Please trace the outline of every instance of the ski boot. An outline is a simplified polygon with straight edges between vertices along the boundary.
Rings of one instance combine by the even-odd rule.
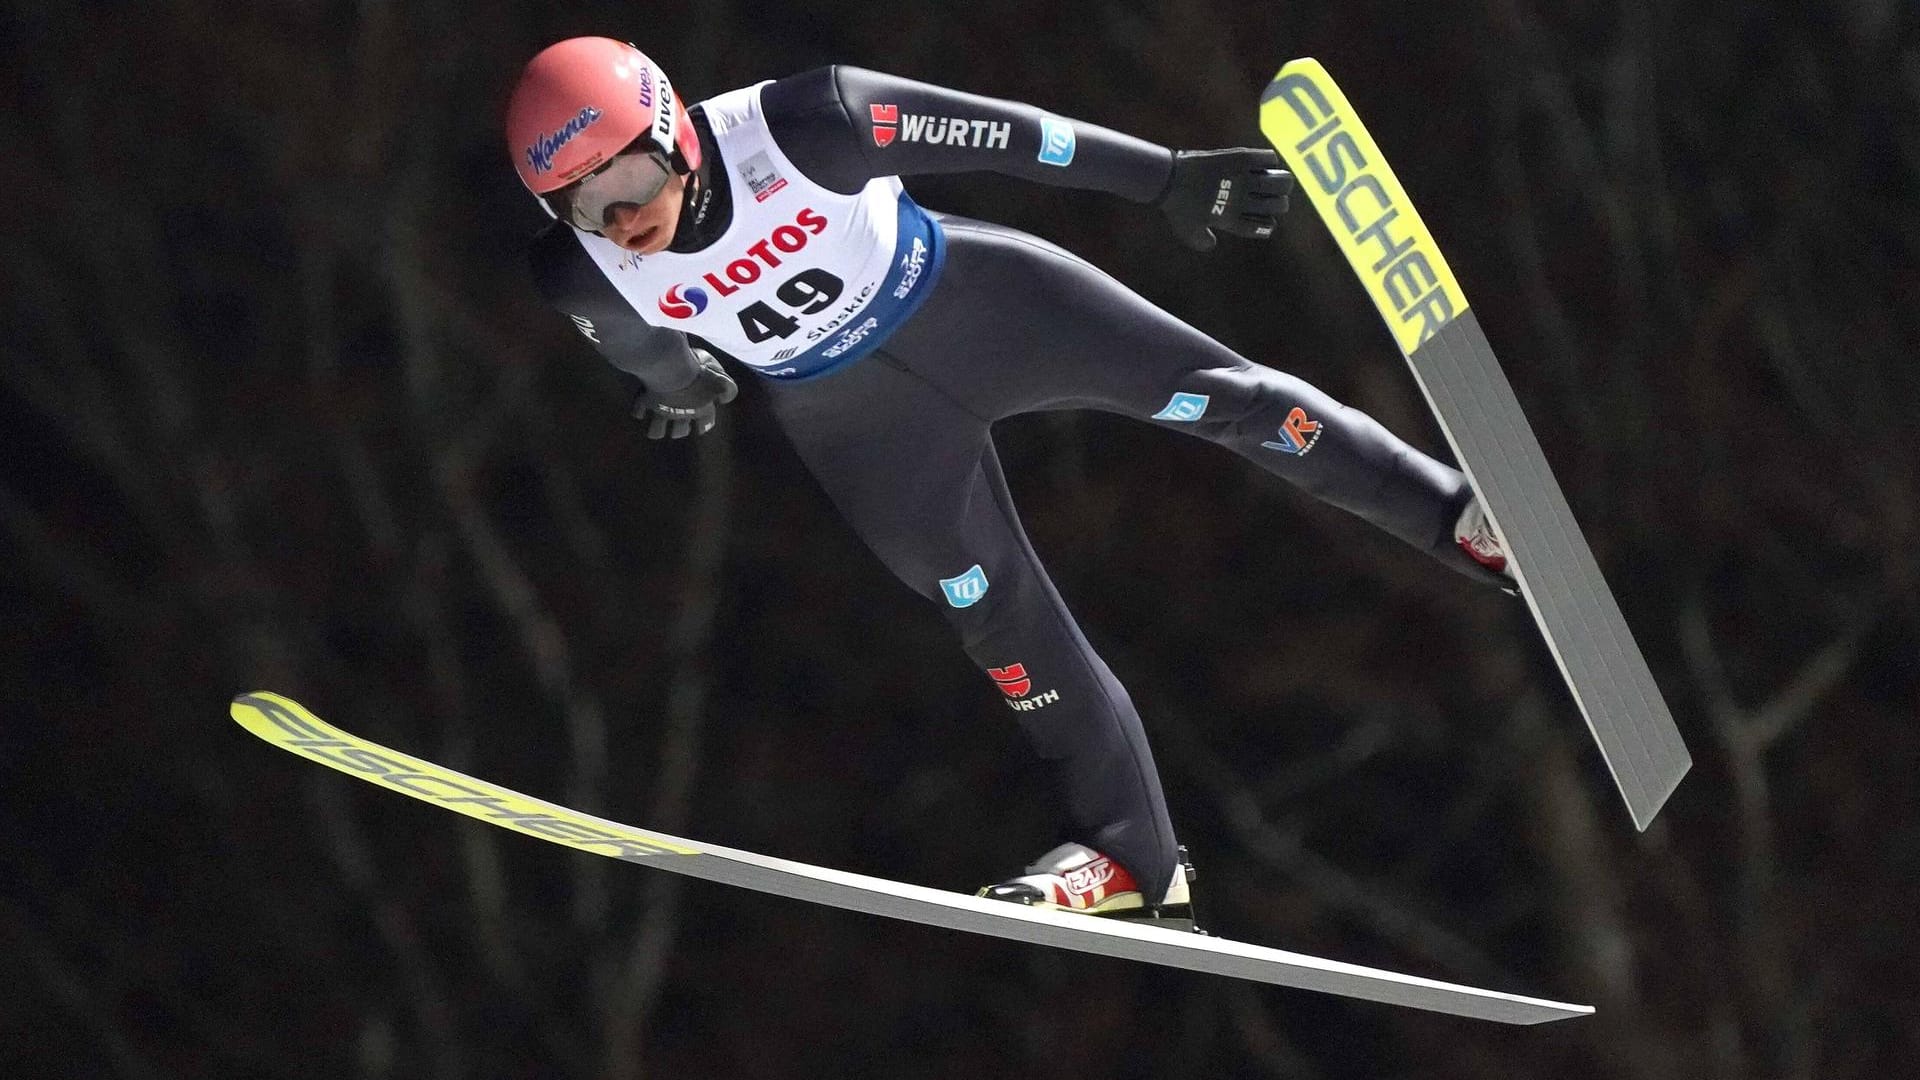
[[[1133,875],[1113,859],[1078,843],[1066,843],[1041,856],[1023,875],[980,889],[978,896],[1028,905],[1118,919],[1177,930],[1202,933],[1195,923],[1190,885],[1196,876],[1184,846],[1179,847],[1174,879],[1158,903],[1149,904]]]
[[[1466,554],[1483,567],[1511,581],[1513,577],[1509,564],[1504,543],[1487,517],[1477,495],[1466,504],[1456,522],[1454,530],[1456,542]]]

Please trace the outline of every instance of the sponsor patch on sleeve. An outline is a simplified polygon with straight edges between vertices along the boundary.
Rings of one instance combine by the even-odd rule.
[[[1208,395],[1196,394],[1184,392],[1176,392],[1162,410],[1151,417],[1152,419],[1179,422],[1192,422],[1201,419],[1207,409],[1210,399]]]
[[[1041,163],[1063,167],[1070,165],[1074,158],[1076,149],[1076,133],[1070,122],[1051,116],[1043,116],[1041,120],[1041,142],[1038,159]]]

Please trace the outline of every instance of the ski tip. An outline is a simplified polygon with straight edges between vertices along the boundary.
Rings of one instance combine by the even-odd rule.
[[[290,720],[297,726],[310,727],[321,723],[315,716],[293,699],[271,691],[253,691],[236,695],[230,703],[229,714],[232,719],[251,732],[270,742],[277,741],[276,733],[288,727]]]
[[[1289,61],[1277,72],[1263,93],[1261,99],[1262,104],[1284,91],[1283,82],[1300,76],[1316,82],[1327,80],[1327,76],[1323,66],[1313,57],[1300,57]]]
[[[268,703],[286,705],[297,704],[283,695],[266,690],[256,690],[235,695],[230,704],[230,712],[237,717],[242,708],[255,708]]]

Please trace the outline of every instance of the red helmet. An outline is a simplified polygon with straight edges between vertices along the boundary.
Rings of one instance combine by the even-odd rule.
[[[520,179],[536,196],[545,196],[588,176],[638,139],[647,139],[666,156],[676,171],[683,173],[699,168],[701,154],[697,136],[665,73],[633,45],[604,37],[578,37],[558,42],[541,51],[527,65],[509,100],[506,116],[506,135]]]

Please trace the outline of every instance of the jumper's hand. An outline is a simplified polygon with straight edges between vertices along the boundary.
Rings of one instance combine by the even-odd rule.
[[[1279,167],[1279,158],[1272,150],[1240,148],[1206,151],[1176,151],[1167,189],[1157,202],[1180,239],[1195,250],[1209,251],[1217,244],[1213,230],[1256,239],[1267,239],[1278,225],[1277,217],[1288,209],[1288,197],[1294,182],[1292,175]]]
[[[649,389],[643,390],[634,401],[632,412],[633,418],[648,420],[646,437],[656,441],[662,438],[680,439],[692,434],[706,434],[716,423],[716,405],[731,402],[737,394],[737,385],[715,358],[704,350],[694,349],[700,368],[691,384],[675,392],[660,392]]]

